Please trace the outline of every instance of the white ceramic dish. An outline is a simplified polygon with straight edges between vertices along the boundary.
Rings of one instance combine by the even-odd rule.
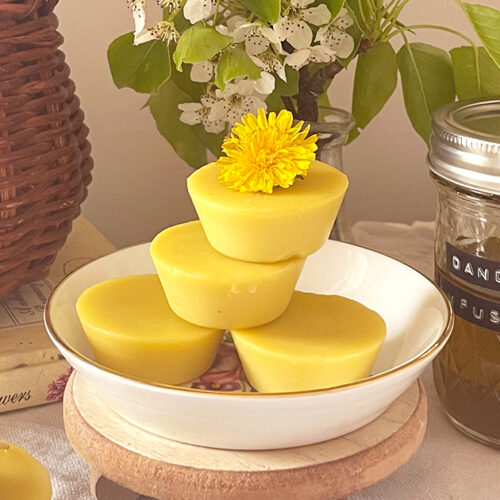
[[[448,301],[430,280],[404,264],[372,251],[344,243],[329,241],[320,250],[308,258],[297,287],[301,290],[326,294],[339,294],[357,300],[381,314],[387,324],[387,336],[370,378],[325,390],[283,394],[232,394],[148,384],[112,371],[96,363],[76,314],[75,303],[81,292],[90,286],[104,280],[125,275],[154,272],[147,244],[125,249],[97,260],[75,271],[58,285],[47,304],[45,320],[47,329],[54,343],[72,366],[106,398],[112,408],[128,421],[165,437],[192,444],[229,449],[276,449],[310,444],[340,436],[361,427],[377,417],[412,384],[442,348],[451,333],[453,318]]]

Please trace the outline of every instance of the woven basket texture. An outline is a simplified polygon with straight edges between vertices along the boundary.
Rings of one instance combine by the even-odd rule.
[[[88,132],[73,83],[69,78],[70,71],[63,53],[58,49],[64,40],[57,30],[58,22],[53,10],[58,0],[0,0],[0,298],[22,285],[44,277],[71,230],[73,220],[80,212],[80,205],[86,196],[93,162],[90,156],[91,146],[87,139]]]

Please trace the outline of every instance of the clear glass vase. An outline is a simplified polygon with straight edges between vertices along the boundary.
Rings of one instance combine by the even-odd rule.
[[[348,111],[337,108],[332,108],[327,118],[328,121],[321,123],[308,123],[311,127],[311,133],[318,134],[318,149],[316,155],[317,159],[338,169],[343,171],[343,148],[347,141],[349,134],[355,123],[354,118]],[[350,224],[346,214],[345,203],[340,209],[334,226],[329,238],[346,242],[353,242],[353,237]]]

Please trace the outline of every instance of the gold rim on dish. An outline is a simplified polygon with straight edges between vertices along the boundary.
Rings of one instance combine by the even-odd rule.
[[[420,354],[404,363],[378,374],[356,381],[332,387],[302,391],[265,393],[251,392],[233,393],[200,389],[150,382],[110,369],[83,355],[71,346],[57,334],[51,319],[50,310],[53,298],[60,287],[74,274],[82,270],[89,265],[112,254],[105,255],[76,269],[66,276],[53,290],[45,306],[44,315],[45,326],[50,336],[54,338],[77,358],[93,367],[120,378],[149,387],[187,392],[198,396],[209,395],[216,395],[220,397],[266,397],[311,395],[342,390],[367,384],[382,379],[411,366],[429,357],[439,348],[445,344],[451,334],[454,324],[454,317],[452,308],[449,300],[445,293],[430,279],[417,269],[390,256],[363,246],[349,243],[337,242],[346,245],[359,248],[385,257],[395,261],[419,274],[438,291],[445,302],[448,314],[447,320],[442,332],[438,339]],[[146,245],[149,243],[133,245],[117,250],[119,252]]]

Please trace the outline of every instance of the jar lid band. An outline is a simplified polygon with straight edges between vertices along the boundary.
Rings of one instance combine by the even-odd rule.
[[[456,102],[438,109],[433,115],[431,140],[429,158],[430,169],[435,175],[464,188],[488,194],[500,195],[500,99],[490,99]]]

